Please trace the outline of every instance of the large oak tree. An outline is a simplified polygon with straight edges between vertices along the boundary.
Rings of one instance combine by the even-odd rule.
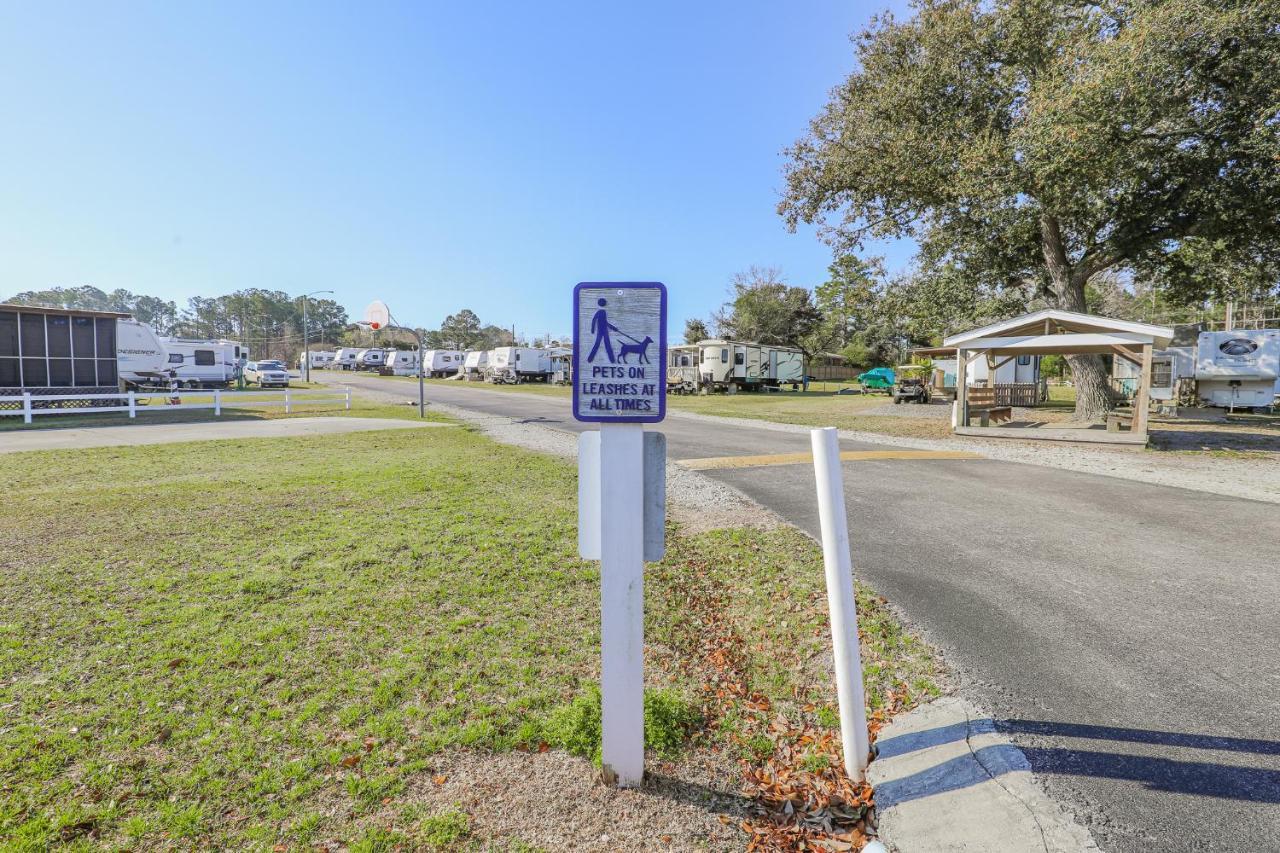
[[[1085,310],[1085,283],[1106,270],[1135,270],[1152,276],[1179,262],[1188,241],[1208,241],[1225,257],[1271,263],[1280,250],[1280,3],[1220,0],[1125,0],[1093,3],[1056,0],[917,0],[910,20],[880,17],[855,40],[858,68],[835,90],[808,133],[788,150],[785,194],[778,208],[790,227],[815,222],[838,251],[854,251],[869,237],[913,237],[975,288],[1018,290],[1031,300],[1071,310]],[[1095,418],[1110,404],[1103,365],[1096,355],[1069,358],[1078,389],[1077,416]]]

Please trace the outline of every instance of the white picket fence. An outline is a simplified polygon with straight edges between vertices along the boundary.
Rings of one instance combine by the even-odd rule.
[[[139,412],[169,412],[185,409],[212,409],[215,416],[220,416],[224,408],[250,408],[283,406],[286,413],[292,413],[294,408],[300,406],[343,403],[346,410],[351,409],[351,389],[293,390],[287,388],[277,391],[182,390],[169,392],[125,392],[102,394],[34,395],[29,393],[0,397],[0,416],[22,416],[26,424],[31,424],[34,416],[58,414],[90,414],[114,412],[127,412],[130,418],[136,418]],[[116,401],[116,405],[60,406],[41,406],[43,402],[86,401]],[[182,402],[184,398],[199,398],[198,402]],[[17,403],[21,408],[10,407]]]

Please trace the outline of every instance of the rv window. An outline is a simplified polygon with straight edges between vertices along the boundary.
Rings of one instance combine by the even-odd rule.
[[[184,356],[180,353],[170,353],[168,356],[168,364],[182,364],[184,360]]]
[[[725,348],[721,350],[721,359],[722,363],[727,363],[728,359],[729,349]]]
[[[198,366],[211,366],[215,365],[215,355],[213,350],[195,350],[194,355],[194,363]]]
[[[1017,357],[1017,364],[1020,366],[1027,366],[1031,364],[1031,356],[1027,355],[1021,355]]]
[[[734,364],[739,366],[745,364],[745,353],[741,352],[736,352],[734,358]]]

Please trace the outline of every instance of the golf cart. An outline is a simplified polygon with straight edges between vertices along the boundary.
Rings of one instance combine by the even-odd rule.
[[[905,365],[896,368],[896,381],[892,392],[894,404],[900,404],[906,402],[922,404],[930,403],[930,389],[926,380],[929,373],[929,367],[918,365]]]

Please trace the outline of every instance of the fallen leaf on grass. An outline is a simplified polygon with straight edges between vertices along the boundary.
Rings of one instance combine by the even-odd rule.
[[[340,762],[343,767],[352,768],[359,764],[362,758],[361,754],[357,753],[344,757]]]

